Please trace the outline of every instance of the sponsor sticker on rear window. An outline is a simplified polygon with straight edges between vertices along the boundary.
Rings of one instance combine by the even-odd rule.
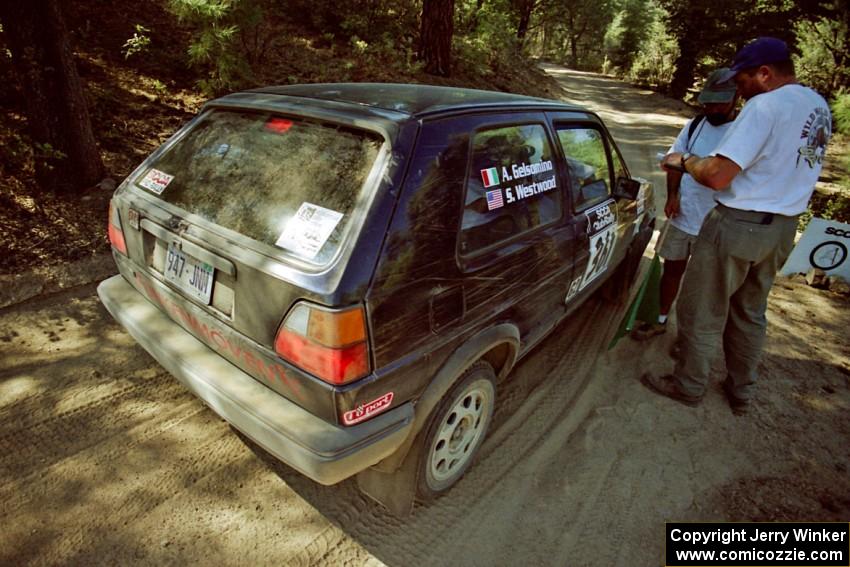
[[[164,190],[175,177],[156,169],[152,168],[147,173],[138,183],[141,186],[157,194],[157,195],[161,194]]]
[[[285,229],[275,244],[292,252],[299,256],[309,259],[314,258],[324,245],[344,215],[339,212],[324,208],[304,201],[292,218],[288,221]]]

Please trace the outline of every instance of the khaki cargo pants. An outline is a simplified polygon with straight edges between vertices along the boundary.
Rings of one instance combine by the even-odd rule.
[[[674,373],[683,392],[692,396],[704,396],[713,360],[722,341],[729,383],[735,396],[743,400],[749,400],[765,338],[767,297],[777,272],[784,263],[793,248],[797,217],[773,215],[733,209],[718,205],[706,218],[699,233],[680,291],[677,310],[680,352]]]

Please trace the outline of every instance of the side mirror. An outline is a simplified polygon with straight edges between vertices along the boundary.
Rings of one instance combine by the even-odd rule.
[[[636,200],[641,186],[640,181],[625,177],[618,177],[616,183],[614,190],[614,196],[626,198],[632,200]]]

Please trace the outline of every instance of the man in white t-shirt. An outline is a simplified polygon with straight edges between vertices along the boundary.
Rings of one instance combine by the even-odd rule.
[[[737,54],[728,74],[735,79],[739,94],[748,101],[717,147],[703,158],[688,152],[667,154],[661,165],[666,169],[680,169],[715,191],[718,204],[707,216],[701,228],[684,279],[677,309],[680,353],[673,375],[658,377],[646,374],[641,381],[655,392],[689,405],[697,405],[705,393],[713,358],[722,342],[727,373],[723,388],[734,413],[744,413],[749,405],[766,332],[767,297],[776,273],[792,250],[798,215],[805,210],[821,170],[826,145],[831,135],[831,116],[826,101],[813,90],[797,84],[788,48],[781,39],[762,37],[746,45]]]
[[[659,256],[664,259],[660,287],[659,315],[657,322],[641,322],[630,335],[637,340],[646,340],[665,332],[669,312],[676,297],[697,235],[706,216],[715,205],[715,194],[713,190],[700,184],[691,175],[670,169],[666,174],[667,198],[664,210],[668,218],[658,249]],[[699,155],[707,155],[716,147],[736,116],[737,97],[736,86],[732,81],[719,81],[729,69],[723,68],[715,71],[709,76],[697,99],[703,108],[703,113],[688,122],[680,132],[668,153],[687,151]]]

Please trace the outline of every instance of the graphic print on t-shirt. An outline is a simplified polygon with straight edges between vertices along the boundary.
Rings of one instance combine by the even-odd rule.
[[[805,140],[805,145],[799,148],[797,160],[797,167],[799,167],[801,158],[805,160],[808,164],[810,168],[814,168],[816,164],[822,163],[824,157],[826,146],[831,136],[831,117],[827,109],[821,108],[815,108],[809,117],[803,129],[800,137]]]

